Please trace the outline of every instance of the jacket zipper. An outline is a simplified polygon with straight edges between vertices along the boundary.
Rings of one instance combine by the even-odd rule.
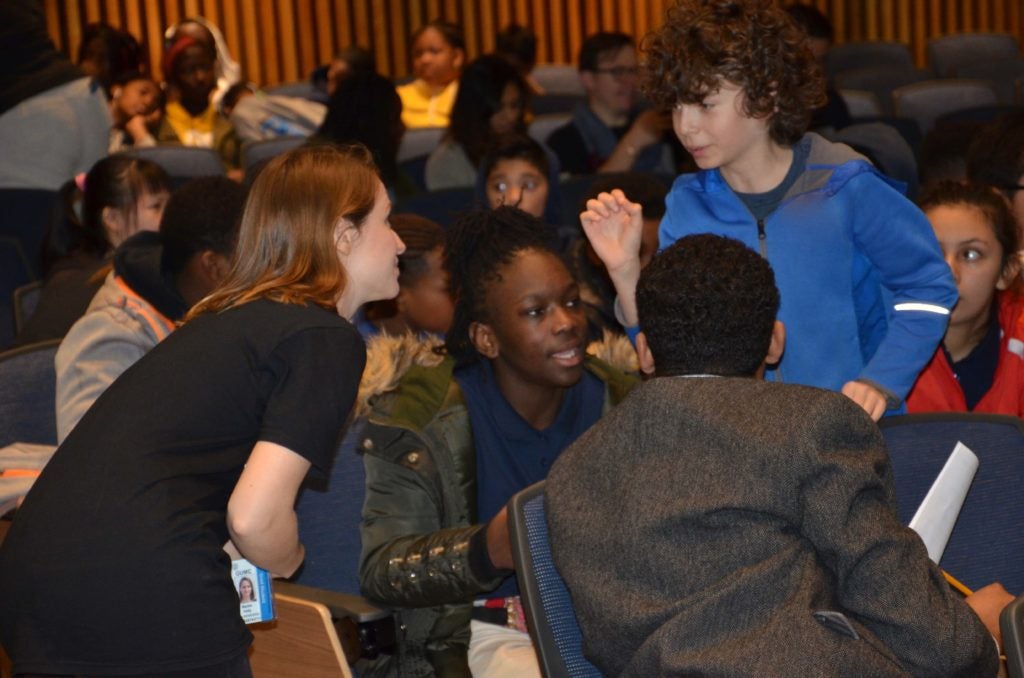
[[[757,230],[759,245],[760,256],[767,261],[766,231],[764,218],[757,218]],[[775,381],[780,382],[784,382],[781,365],[779,365],[774,369]]]

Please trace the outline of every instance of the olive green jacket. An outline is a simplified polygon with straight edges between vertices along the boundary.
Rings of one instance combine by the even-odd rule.
[[[467,657],[472,599],[496,587],[508,572],[487,578],[474,571],[469,560],[470,540],[486,526],[477,523],[476,490],[476,459],[468,411],[460,388],[453,378],[454,360],[431,353],[429,343],[410,348],[408,341],[399,349],[415,354],[403,356],[408,369],[400,368],[384,392],[366,395],[370,409],[363,444],[367,491],[363,512],[360,575],[362,592],[374,602],[398,610],[399,653],[371,667],[360,667],[362,675],[441,676],[469,676]],[[604,412],[622,400],[638,380],[590,355],[584,366],[606,384]],[[371,357],[367,370],[372,372],[375,360]],[[404,364],[401,357],[386,364]],[[380,348],[371,345],[371,356]]]

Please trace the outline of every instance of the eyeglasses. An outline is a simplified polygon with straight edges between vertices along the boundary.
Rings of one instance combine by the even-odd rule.
[[[618,66],[613,67],[593,69],[595,73],[612,75],[615,79],[623,79],[629,77],[634,77],[638,75],[639,71],[639,67]]]

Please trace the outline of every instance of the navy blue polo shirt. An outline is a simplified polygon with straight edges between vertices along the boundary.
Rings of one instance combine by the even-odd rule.
[[[481,360],[454,372],[454,377],[465,395],[477,458],[478,522],[484,523],[493,518],[515,493],[545,478],[556,457],[601,417],[606,391],[603,382],[586,369],[580,381],[568,390],[554,422],[544,430],[536,430],[516,412],[498,389],[489,361]],[[515,577],[510,577],[488,597],[519,595]]]

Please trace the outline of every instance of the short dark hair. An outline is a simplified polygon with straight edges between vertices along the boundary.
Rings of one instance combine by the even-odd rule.
[[[967,176],[971,181],[998,188],[1010,199],[1016,189],[1010,188],[1016,186],[1024,172],[1024,113],[1010,113],[1000,117],[986,126],[970,146],[967,156]]]
[[[521,159],[533,165],[545,178],[550,180],[550,164],[547,154],[542,146],[535,140],[526,134],[511,134],[495,141],[484,156],[479,169],[484,181],[499,161],[509,159]]]
[[[411,43],[413,43],[427,30],[432,28],[436,30],[441,34],[443,38],[451,47],[465,51],[465,41],[462,28],[457,24],[439,19],[434,19],[415,30],[411,36]]]
[[[191,179],[173,193],[166,206],[160,222],[159,231],[163,247],[162,266],[173,274],[182,271],[190,258],[199,251],[210,250],[230,258],[234,252],[239,224],[245,203],[246,191],[236,182],[223,177],[210,176]]]
[[[669,190],[669,186],[666,181],[656,174],[645,172],[618,172],[597,175],[581,202],[579,212],[584,211],[586,201],[595,197],[602,192],[608,192],[617,188],[621,190],[629,200],[640,204],[642,209],[642,215],[644,219],[661,219],[666,211],[665,199]]]
[[[436,222],[424,217],[411,213],[403,213],[390,215],[391,227],[399,236],[405,245],[405,250],[399,257],[399,286],[412,287],[428,269],[424,257],[437,248],[444,248],[445,230]]]
[[[595,71],[599,66],[598,61],[612,52],[618,53],[622,48],[631,47],[635,49],[635,41],[630,35],[620,32],[599,32],[586,38],[581,46],[578,58],[578,71]]]
[[[726,237],[709,234],[685,236],[656,256],[641,273],[636,293],[640,326],[646,336],[659,375],[710,374],[722,376],[753,376],[764,360],[769,348],[779,303],[779,295],[771,267],[765,259],[738,241]]]
[[[446,336],[444,350],[455,358],[460,366],[479,360],[479,355],[470,340],[469,329],[471,323],[486,320],[488,316],[486,305],[487,292],[493,282],[500,279],[500,269],[511,261],[521,252],[528,250],[546,251],[558,256],[553,249],[550,229],[540,220],[515,207],[501,206],[492,210],[475,210],[462,213],[446,232],[444,266],[449,275],[449,288],[455,304],[452,324]]]
[[[772,141],[787,146],[795,144],[808,129],[813,111],[826,104],[824,73],[810,51],[804,34],[785,13],[767,0],[682,0],[669,9],[664,24],[645,38],[644,49],[647,59],[644,86],[648,98],[658,107],[671,108],[679,103],[697,104],[727,81],[742,88],[744,113],[752,117],[771,116],[768,128]]]
[[[955,181],[942,181],[929,188],[919,200],[920,209],[926,212],[931,209],[942,206],[969,206],[979,210],[988,222],[1002,249],[1001,269],[1005,269],[1019,248],[1017,224],[1013,215],[1006,203],[991,187],[974,183],[966,183]]]
[[[496,43],[496,52],[502,56],[511,60],[515,66],[523,72],[528,73],[536,64],[537,38],[534,32],[529,28],[516,24],[511,24],[497,34]]]

